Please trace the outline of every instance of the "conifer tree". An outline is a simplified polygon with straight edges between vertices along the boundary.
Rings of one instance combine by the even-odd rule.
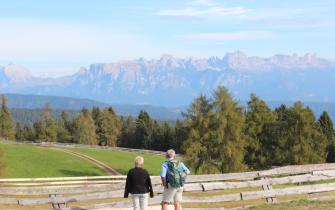
[[[46,105],[43,111],[42,122],[42,129],[44,129],[45,137],[45,141],[48,142],[56,142],[57,140],[57,125],[55,121],[51,115],[52,110],[49,104],[46,104]]]
[[[136,124],[134,119],[130,116],[129,116],[124,119],[122,119],[122,125],[120,141],[120,145],[123,147],[134,147],[135,143],[135,138]]]
[[[21,126],[21,124],[17,122],[15,128],[15,137],[16,141],[24,141],[25,139],[23,129]]]
[[[212,132],[213,138],[211,143],[210,141],[210,151],[212,158],[216,163],[220,172],[222,173],[243,171],[247,168],[244,163],[245,148],[246,144],[245,137],[243,132],[244,124],[244,120],[243,110],[240,106],[238,102],[233,99],[226,88],[222,87],[218,87],[213,96],[213,103],[214,117],[213,121],[214,123],[213,134]]]
[[[0,138],[2,138],[8,140],[15,140],[15,135],[14,124],[11,113],[10,112],[7,105],[7,100],[6,96],[2,95],[1,98],[0,117]]]
[[[24,140],[27,141],[36,141],[36,134],[33,126],[31,126],[25,125],[23,128],[23,132]]]
[[[264,127],[275,122],[275,115],[267,105],[266,102],[260,99],[254,94],[252,94],[249,101],[247,105],[246,118],[245,128],[245,132],[247,143],[245,160],[247,165],[251,168],[255,170],[266,168],[266,164],[268,156],[266,149],[267,143],[264,137]]]
[[[186,140],[183,145],[185,153],[185,158],[188,163],[190,167],[194,168],[195,173],[208,173],[219,172],[218,166],[217,162],[219,161],[212,158],[213,142],[213,137],[212,133],[213,125],[212,121],[213,119],[212,107],[207,98],[203,95],[201,95],[193,102],[187,112],[183,114],[186,119],[186,124],[188,128],[189,132]]]
[[[333,123],[328,113],[327,112],[323,112],[318,121],[320,125],[322,133],[326,136],[327,140],[327,162],[335,162],[335,132]]]
[[[141,110],[138,117],[136,121],[135,142],[134,147],[137,148],[142,148],[146,149],[150,148],[152,142],[153,126],[153,122],[149,115],[146,111]]]
[[[35,130],[34,135],[35,133],[34,141],[41,142],[46,142],[47,140],[47,136],[45,127],[41,121],[40,121],[33,123],[34,132]]]
[[[114,110],[110,107],[109,108],[105,108],[99,115],[98,119],[97,120],[97,133],[98,137],[99,145],[105,145],[114,147],[117,146],[117,142],[119,137],[120,137],[121,131],[121,121],[120,117],[115,114]]]
[[[68,119],[68,115],[63,111],[61,114],[61,119],[58,121],[57,126],[57,141],[60,142],[70,142],[72,141],[72,137],[70,132],[68,128],[70,123]]]
[[[304,108],[301,102],[296,102],[293,107],[288,109],[283,105],[276,109],[277,117],[277,121],[271,125],[268,125],[265,130],[266,136],[268,142],[266,150],[269,154],[268,161],[268,166],[275,166],[295,164],[320,163],[325,162],[326,156],[326,150],[327,142],[325,137],[322,133],[313,113],[308,107]]]
[[[96,128],[90,112],[86,109],[84,108],[79,116],[75,119],[74,124],[75,125],[74,138],[75,142],[79,143],[80,144],[97,145]]]

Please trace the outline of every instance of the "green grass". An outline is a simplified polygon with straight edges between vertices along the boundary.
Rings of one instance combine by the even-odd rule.
[[[29,145],[1,144],[0,145],[4,152],[5,172],[4,177],[9,178],[24,178],[47,177],[58,177],[81,176],[95,176],[106,175],[106,173],[92,164],[86,161],[79,158],[63,152]]]
[[[147,169],[150,175],[159,175],[161,168],[162,163],[165,161],[165,157],[162,155],[134,152],[119,151],[111,150],[91,149],[85,148],[73,148],[72,150],[92,157],[100,161],[105,163],[119,172],[123,174],[127,174],[128,170],[134,166],[134,158],[139,155],[144,157],[144,168]]]
[[[304,200],[300,200],[298,201],[294,201],[286,203],[276,204],[271,205],[265,204],[254,207],[249,208],[249,210],[270,210],[268,209],[275,210],[334,210],[335,204],[335,200],[325,201],[312,201]]]

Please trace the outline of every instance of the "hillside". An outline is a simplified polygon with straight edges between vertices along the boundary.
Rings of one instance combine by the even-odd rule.
[[[241,52],[227,53],[224,57],[196,58],[178,58],[167,54],[158,59],[141,59],[109,63],[103,63],[93,64],[88,67],[81,67],[77,73],[59,78],[43,78],[35,77],[24,67],[12,64],[0,69],[0,93],[11,93],[64,96],[80,98],[87,98],[104,102],[110,104],[147,104],[170,107],[188,105],[199,93],[208,94],[219,85],[224,85],[232,92],[235,97],[242,101],[248,99],[251,92],[255,93],[267,101],[293,101],[297,100],[323,102],[335,102],[335,96],[332,91],[334,87],[335,72],[334,63],[318,57],[312,54],[307,54],[303,56],[291,55],[276,55],[268,57],[249,56]]]
[[[64,111],[68,114],[70,118],[74,117],[84,106],[90,109],[95,106],[98,107],[103,108],[107,106],[112,106],[115,111],[120,115],[126,116],[130,115],[136,117],[141,110],[146,110],[154,119],[172,121],[182,118],[181,113],[186,111],[187,107],[185,106],[174,108],[146,105],[128,105],[116,104],[109,105],[109,104],[86,99],[81,99],[66,97],[50,96],[32,95],[10,94],[6,94],[15,121],[27,124],[37,121],[41,115],[45,104],[49,104],[54,109],[52,114],[55,119],[59,119],[62,111]],[[320,116],[323,111],[327,111],[335,122],[335,103],[309,102],[304,102],[305,105],[310,107],[314,112],[317,118]],[[268,105],[273,109],[283,104],[290,106],[295,102],[292,101],[267,101]],[[241,101],[241,106],[246,106],[246,101]]]
[[[36,121],[41,115],[42,110],[45,105],[48,104],[54,109],[53,116],[58,119],[62,111],[66,111],[70,117],[74,116],[84,107],[91,109],[93,107],[98,107],[103,108],[108,106],[112,106],[115,111],[120,115],[126,116],[130,115],[133,116],[137,116],[141,110],[145,110],[154,118],[158,120],[174,120],[181,117],[181,108],[169,108],[156,106],[144,105],[115,104],[109,104],[87,99],[81,99],[68,97],[52,96],[34,95],[12,94],[5,94],[8,98],[8,104],[12,111],[15,120],[21,122],[28,123]]]

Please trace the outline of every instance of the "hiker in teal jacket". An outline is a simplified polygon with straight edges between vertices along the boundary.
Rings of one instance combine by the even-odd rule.
[[[161,177],[162,183],[164,187],[163,197],[161,205],[162,205],[162,210],[167,210],[170,203],[174,203],[175,210],[179,210],[181,209],[181,205],[183,189],[184,184],[186,180],[186,176],[190,173],[189,169],[180,161],[174,159],[175,155],[175,151],[171,149],[166,152],[166,155],[167,161],[164,162],[162,166],[162,170],[160,175]]]

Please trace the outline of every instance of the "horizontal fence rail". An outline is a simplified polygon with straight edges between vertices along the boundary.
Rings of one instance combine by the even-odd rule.
[[[207,175],[192,175],[187,177],[187,183],[184,187],[184,192],[203,192],[218,191],[232,189],[240,189],[241,192],[221,195],[214,195],[210,196],[205,193],[201,198],[192,196],[192,194],[186,194],[183,203],[210,203],[234,201],[264,199],[269,203],[275,203],[278,196],[306,194],[335,191],[335,174],[335,164],[314,164],[312,165],[286,166],[268,170],[240,173],[215,174]],[[93,176],[91,177],[70,177],[48,178],[32,178],[0,179],[0,205],[18,205],[22,206],[49,205],[54,209],[85,209],[108,208],[130,207],[131,204],[129,200],[122,199],[126,176]],[[155,205],[161,203],[161,196],[163,189],[160,183],[160,177],[153,176],[152,181],[154,186],[155,198],[149,200],[151,205]],[[304,185],[294,186],[285,186],[279,189],[272,189],[274,185],[296,184],[297,183],[305,183]],[[115,199],[117,201],[94,204],[94,202],[103,199]],[[92,201],[92,205],[86,206],[80,206],[80,202],[88,202]],[[321,182],[321,181],[330,183],[321,183],[313,184],[309,182]],[[246,188],[255,188],[255,190],[244,191]],[[70,204],[78,207],[69,207]]]

